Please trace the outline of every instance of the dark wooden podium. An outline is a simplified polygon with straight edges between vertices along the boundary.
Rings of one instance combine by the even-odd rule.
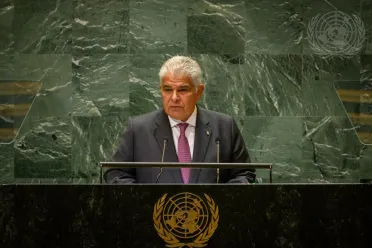
[[[74,185],[4,185],[0,187],[0,247],[126,247],[152,248],[159,247],[209,247],[219,248],[234,247],[338,247],[372,247],[372,184],[322,185],[305,185],[253,184],[251,185]]]

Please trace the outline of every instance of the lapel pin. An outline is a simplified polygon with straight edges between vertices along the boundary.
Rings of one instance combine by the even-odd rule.
[[[206,131],[207,136],[211,135],[210,134],[210,132],[208,131]]]

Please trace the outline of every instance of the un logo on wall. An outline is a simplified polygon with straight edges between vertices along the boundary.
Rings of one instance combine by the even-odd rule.
[[[204,194],[204,199],[192,193],[185,192],[183,193],[177,194],[167,199],[167,194],[164,194],[157,202],[154,207],[153,218],[155,228],[161,238],[167,243],[166,247],[202,247],[206,246],[208,241],[212,236],[217,228],[219,219],[219,211],[217,206],[212,198],[206,194]]]
[[[312,49],[316,54],[325,56],[326,57],[337,56],[349,58],[357,54],[362,49],[365,38],[365,30],[364,25],[359,16],[355,15],[351,16],[339,11],[334,11],[324,14],[319,14],[312,18],[308,24],[307,33],[309,44]]]

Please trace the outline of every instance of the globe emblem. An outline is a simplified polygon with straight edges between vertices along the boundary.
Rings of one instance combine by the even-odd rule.
[[[207,206],[203,200],[198,196],[194,194],[190,193],[180,193],[170,198],[164,206],[163,213],[163,222],[166,229],[175,236],[182,239],[186,239],[193,238],[202,233],[208,227],[209,221],[209,211]]]
[[[356,54],[362,47],[365,37],[365,32],[363,23],[359,17],[355,15],[352,17],[340,11],[334,11],[324,14],[319,14],[313,18],[309,23],[307,31],[310,46],[316,53],[324,55],[340,55],[351,56]]]

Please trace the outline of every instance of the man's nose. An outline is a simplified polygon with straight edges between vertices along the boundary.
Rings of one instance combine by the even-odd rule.
[[[172,94],[172,99],[173,101],[177,101],[179,98],[178,93],[177,95],[177,90],[174,90]]]

